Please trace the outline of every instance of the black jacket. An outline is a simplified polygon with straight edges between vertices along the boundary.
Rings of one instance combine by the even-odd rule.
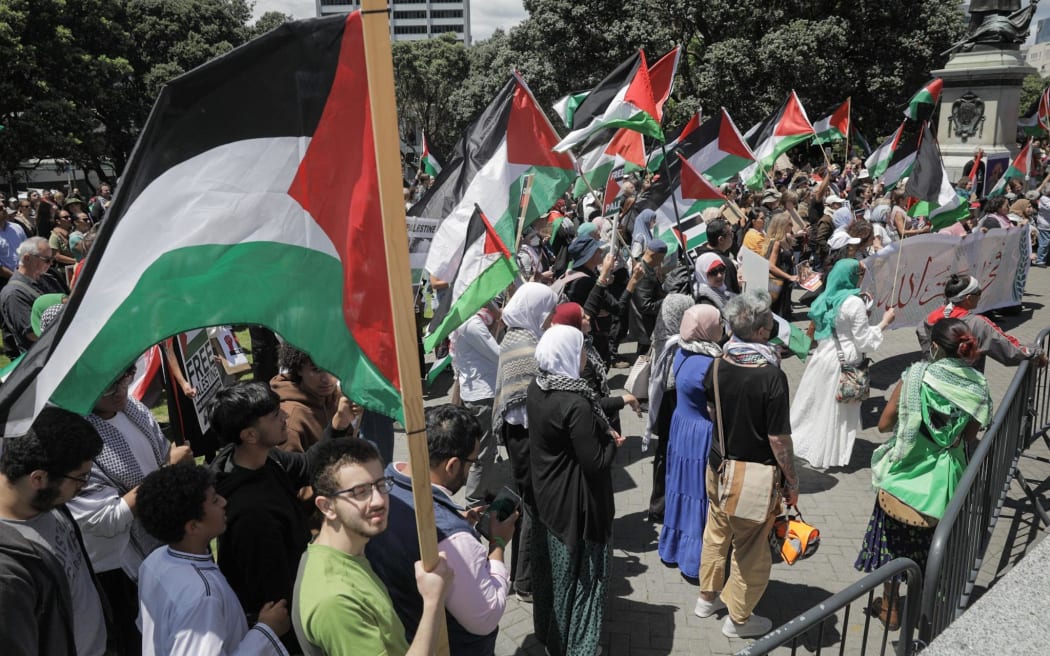
[[[647,263],[643,262],[645,273],[638,282],[633,292],[630,303],[630,325],[640,345],[649,345],[665,294],[658,274]]]
[[[10,526],[0,523],[0,642],[4,653],[10,656],[76,656],[71,596],[65,572],[56,558],[44,549],[35,545]]]
[[[257,613],[265,603],[285,599],[290,603],[299,560],[311,536],[304,508],[297,496],[298,489],[309,484],[307,455],[273,449],[264,467],[257,470],[246,469],[233,464],[233,445],[228,445],[219,451],[211,466],[216,473],[216,492],[226,498],[227,529],[218,539],[218,565],[239,599],[246,613],[250,615]]]

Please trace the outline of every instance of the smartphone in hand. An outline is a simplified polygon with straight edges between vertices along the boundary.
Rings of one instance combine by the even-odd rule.
[[[521,508],[521,499],[519,495],[508,487],[504,486],[489,505],[479,520],[476,528],[481,535],[487,539],[491,539],[490,528],[490,517],[495,516],[498,521],[502,521]]]

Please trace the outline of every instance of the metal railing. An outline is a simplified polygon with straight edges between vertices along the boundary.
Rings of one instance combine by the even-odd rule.
[[[967,606],[1012,480],[1017,480],[1033,505],[1037,516],[1046,524],[1050,524],[1050,518],[1018,469],[1021,455],[1039,435],[1045,438],[1050,414],[1050,397],[1047,393],[1047,369],[1031,367],[1027,361],[1020,364],[989,428],[975,450],[952,498],[934,533],[927,561],[918,629],[920,645],[929,643],[959,616]],[[1039,334],[1038,342],[1046,352],[1050,342],[1050,327]]]
[[[844,653],[849,637],[857,633],[849,628],[852,603],[863,597],[867,598],[866,608],[870,608],[877,588],[903,574],[907,587],[907,594],[899,600],[900,627],[895,648],[897,656],[910,656],[914,629],[917,621],[922,582],[922,572],[915,562],[906,558],[897,558],[767,634],[739,652],[736,656],[755,656],[768,653],[781,646],[790,646],[792,655],[802,645],[808,653],[821,654],[827,633],[835,630],[828,621],[844,609],[839,640],[830,640],[829,651],[836,641],[838,654]],[[872,637],[876,638],[880,656],[892,645],[889,639],[891,631],[869,613],[865,613],[859,654],[867,654]],[[873,621],[876,626],[874,636],[871,630]],[[882,628],[881,638],[876,632]]]

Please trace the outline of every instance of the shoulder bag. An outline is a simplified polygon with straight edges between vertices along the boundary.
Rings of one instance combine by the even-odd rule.
[[[862,362],[857,365],[851,365],[846,362],[834,325],[832,325],[832,335],[835,342],[837,355],[840,365],[840,372],[835,399],[841,403],[859,403],[868,398],[870,393],[870,375],[869,371],[870,359],[862,356]]]
[[[717,498],[720,509],[731,517],[756,522],[763,522],[767,519],[775,501],[775,494],[779,479],[779,468],[773,465],[730,459],[726,448],[718,374],[718,369],[721,358],[715,358],[712,373],[714,380],[716,419],[718,424],[718,434],[722,460],[718,470],[719,480]]]
[[[817,552],[820,542],[820,531],[815,527],[805,522],[797,506],[791,506],[783,515],[779,515],[776,519],[770,533],[770,544],[774,561],[778,557],[788,565],[792,565],[799,560],[808,558]],[[793,507],[794,514],[789,513]]]

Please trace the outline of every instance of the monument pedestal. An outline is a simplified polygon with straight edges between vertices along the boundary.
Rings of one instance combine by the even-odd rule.
[[[941,78],[944,82],[937,124],[937,137],[947,171],[952,182],[962,176],[963,167],[973,159],[976,148],[984,148],[986,160],[1005,157],[1013,157],[1018,149],[1016,143],[1020,91],[1023,79],[1038,72],[1026,64],[1019,50],[985,48],[953,54],[944,69],[932,71],[933,76]]]

